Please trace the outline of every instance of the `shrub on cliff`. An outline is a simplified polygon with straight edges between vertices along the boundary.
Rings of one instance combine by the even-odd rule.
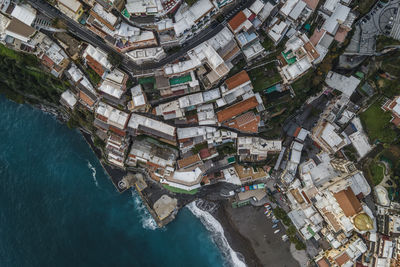
[[[16,52],[0,44],[0,93],[4,93],[6,96],[17,95],[23,95],[30,99],[43,100],[54,103],[58,103],[61,93],[65,91],[69,86],[65,83],[39,68],[41,65],[35,56]],[[23,101],[23,98],[19,97],[19,100]]]

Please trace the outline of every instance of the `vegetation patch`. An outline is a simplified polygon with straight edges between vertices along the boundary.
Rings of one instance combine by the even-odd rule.
[[[354,162],[357,161],[358,155],[356,150],[353,145],[349,145],[345,147],[344,146],[343,150],[345,154],[349,159],[350,160]]]
[[[376,44],[376,50],[379,51],[383,50],[386,46],[396,45],[400,45],[400,41],[387,36],[381,35],[377,37]]]
[[[400,51],[395,51],[386,54],[378,59],[381,60],[381,69],[386,72],[391,74],[392,75],[398,77],[396,78],[400,78]]]
[[[273,210],[275,217],[283,222],[286,226],[290,226],[292,223],[286,212],[282,209],[283,208],[278,207]]]
[[[249,75],[251,79],[254,89],[255,92],[259,92],[264,90],[273,85],[281,81],[281,77],[274,63],[269,63],[269,64],[253,69],[249,71]]]
[[[380,160],[388,163],[393,173],[394,178],[396,179],[400,177],[400,159],[399,161],[400,155],[400,144],[394,144],[384,149],[380,155]]]
[[[384,165],[376,161],[369,165],[370,178],[374,185],[377,185],[381,183],[384,177],[385,169]]]
[[[233,142],[229,142],[218,146],[217,149],[217,150],[220,155],[224,155],[235,154],[236,152],[236,148]]]
[[[36,100],[36,101],[43,100],[54,103],[58,103],[61,93],[68,89],[69,85],[56,78],[49,73],[41,69],[40,63],[35,56],[13,51],[0,44],[0,93],[4,94],[11,99],[21,103],[24,101],[24,96],[28,96],[28,98]]]
[[[81,126],[92,132],[94,132],[95,129],[93,124],[94,118],[94,117],[93,113],[92,113],[86,109],[81,109],[75,108],[70,114],[71,116],[66,125],[70,128],[74,128],[81,127]]]
[[[191,149],[194,154],[196,154],[200,152],[200,150],[205,149],[203,148],[208,148],[208,143],[206,142],[198,144],[197,144]]]
[[[262,43],[262,45],[266,51],[270,51],[274,49],[275,48],[275,44],[274,43],[270,38],[266,37],[265,37]]]
[[[240,60],[235,64],[234,65],[230,71],[227,76],[230,77],[234,75],[243,70],[246,65],[246,61],[243,59]]]
[[[353,2],[351,6],[354,7],[356,7],[359,12],[363,15],[369,12],[374,4],[375,4],[376,0],[357,0],[353,1]]]
[[[289,238],[290,242],[294,244],[296,249],[298,250],[302,250],[306,249],[306,245],[296,236],[297,231],[295,227],[292,223],[286,212],[282,209],[282,208],[278,207],[273,210],[275,217],[283,222],[288,227],[286,231],[286,233]]]
[[[193,4],[197,2],[197,0],[185,0],[186,3],[190,6],[194,5]]]
[[[384,143],[390,143],[394,141],[396,137],[396,132],[392,128],[392,126],[390,122],[391,118],[391,114],[382,110],[381,107],[381,101],[377,100],[365,111],[360,115],[361,120],[367,132],[372,143],[373,143],[377,140]]]
[[[197,193],[198,191],[198,189],[194,189],[189,191],[183,189],[177,188],[164,184],[162,186],[166,189],[170,191],[175,193],[186,194],[193,195]]]
[[[138,83],[142,85],[142,86],[145,91],[150,90],[154,90],[155,88],[155,82],[156,84],[155,77],[153,76],[149,77],[140,78],[138,79]]]
[[[96,86],[100,83],[102,79],[94,70],[90,68],[86,68],[86,71],[88,75],[89,79],[94,86]]]

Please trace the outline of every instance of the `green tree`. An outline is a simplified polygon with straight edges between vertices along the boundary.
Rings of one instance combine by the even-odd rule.
[[[288,227],[286,232],[288,236],[292,236],[296,235],[296,229],[293,224]]]
[[[112,53],[109,53],[107,58],[110,63],[115,67],[117,67],[121,64],[123,59],[121,55],[115,52],[110,52]]]

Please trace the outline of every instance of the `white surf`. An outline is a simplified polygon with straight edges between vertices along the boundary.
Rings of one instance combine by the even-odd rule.
[[[131,191],[134,202],[135,209],[139,212],[140,220],[141,224],[144,229],[152,230],[156,230],[158,227],[156,222],[148,211],[147,209],[140,198],[140,197],[136,191],[132,189]]]
[[[92,177],[97,188],[98,187],[99,189],[99,185],[96,177],[96,170],[90,162],[88,160],[88,165],[87,163],[88,168],[92,171]]]
[[[220,249],[224,257],[228,262],[228,266],[242,267],[246,267],[243,256],[241,254],[234,251],[229,244],[224,234],[223,226],[209,213],[200,209],[196,205],[194,201],[186,206],[195,216],[199,218],[208,231],[212,233],[213,240]]]

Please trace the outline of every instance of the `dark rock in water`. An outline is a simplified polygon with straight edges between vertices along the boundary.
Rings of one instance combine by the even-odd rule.
[[[47,105],[40,104],[36,106],[39,109],[44,112],[52,115],[58,120],[62,122],[67,122],[69,119],[69,117],[67,113],[63,111],[59,108],[47,106]]]

